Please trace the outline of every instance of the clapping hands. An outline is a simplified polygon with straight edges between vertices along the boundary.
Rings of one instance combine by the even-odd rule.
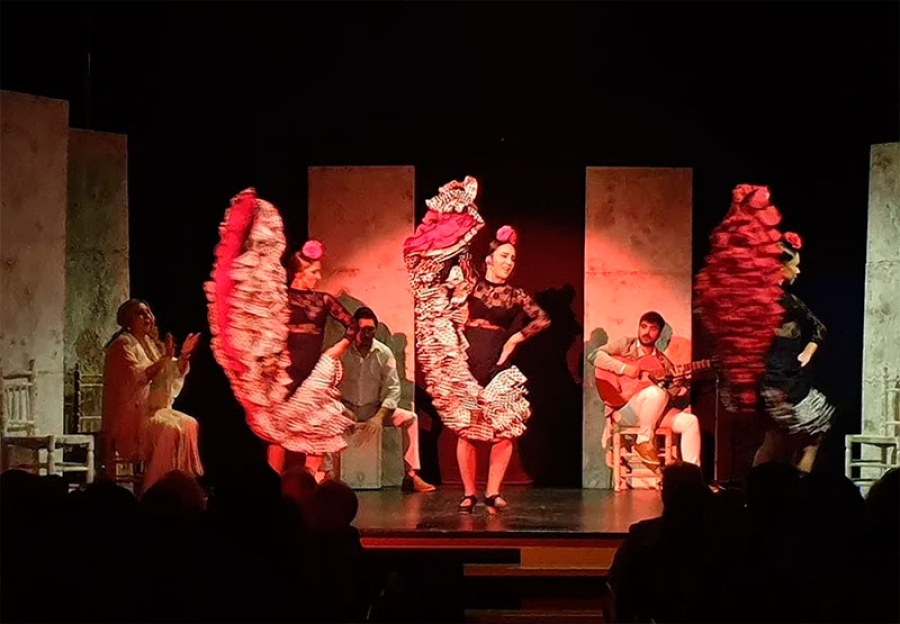
[[[186,338],[183,343],[181,350],[181,357],[185,359],[189,359],[196,349],[199,343],[201,337],[201,333],[191,333]]]
[[[164,344],[164,359],[172,359],[175,354],[175,341],[173,336],[171,333],[167,333],[165,337]]]

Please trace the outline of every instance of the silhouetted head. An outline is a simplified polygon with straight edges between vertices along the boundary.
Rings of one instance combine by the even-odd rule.
[[[308,503],[317,487],[317,483],[314,475],[304,466],[294,466],[286,471],[281,477],[281,490],[282,496],[294,503],[297,507],[302,508]]]
[[[321,529],[335,529],[349,526],[355,518],[358,511],[358,499],[356,494],[347,484],[340,481],[328,480],[320,484],[315,490],[307,507],[307,515],[310,526]]]
[[[695,464],[680,461],[667,465],[663,470],[662,487],[663,517],[667,519],[699,518],[703,513],[712,493],[704,480],[702,470]]]
[[[748,474],[746,493],[747,509],[750,517],[758,526],[775,523],[780,524],[795,514],[801,487],[801,472],[791,465],[778,462],[768,462],[753,467]]]
[[[900,532],[896,529],[900,523],[900,469],[893,468],[882,476],[870,489],[865,500],[864,514],[865,538],[872,546],[872,564],[879,570],[896,576],[900,559]]]
[[[141,505],[150,517],[157,520],[173,519],[199,513],[205,509],[206,503],[204,492],[193,476],[181,471],[174,470],[167,473],[141,495]]]

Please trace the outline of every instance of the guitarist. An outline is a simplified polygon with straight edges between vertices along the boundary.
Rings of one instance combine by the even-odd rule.
[[[636,426],[640,427],[634,450],[646,464],[652,466],[659,465],[654,432],[658,426],[670,427],[674,433],[680,434],[681,460],[699,465],[701,440],[699,424],[696,416],[675,406],[684,403],[681,399],[687,399],[688,391],[684,384],[667,390],[647,379],[648,361],[668,375],[676,375],[677,367],[655,345],[666,322],[658,312],[648,311],[640,317],[637,337],[625,337],[602,346],[588,356],[588,361],[601,370],[615,375],[621,389],[620,405],[611,405],[617,401],[605,401],[605,416],[612,422],[626,426]],[[608,427],[603,437],[605,446],[609,438]]]

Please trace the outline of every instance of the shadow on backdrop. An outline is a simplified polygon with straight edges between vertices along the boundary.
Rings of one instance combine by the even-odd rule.
[[[572,373],[569,362],[569,353],[584,331],[574,312],[575,289],[569,283],[562,287],[544,290],[535,295],[535,300],[547,313],[551,320],[550,327],[524,342],[516,356],[516,363],[529,380],[529,397],[533,412],[526,431],[519,441],[520,454],[523,466],[537,486],[554,487],[581,487],[582,405],[582,386]]]

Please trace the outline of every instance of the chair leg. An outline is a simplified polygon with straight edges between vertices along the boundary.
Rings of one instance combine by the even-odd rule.
[[[93,483],[95,476],[95,452],[93,440],[91,440],[88,445],[87,450],[87,466],[86,483],[89,484]]]
[[[338,480],[342,480],[342,452],[337,452],[332,454],[331,453],[332,471],[333,479]]]
[[[612,435],[613,439],[613,489],[617,492],[621,490],[621,437],[619,433],[614,431]]]

